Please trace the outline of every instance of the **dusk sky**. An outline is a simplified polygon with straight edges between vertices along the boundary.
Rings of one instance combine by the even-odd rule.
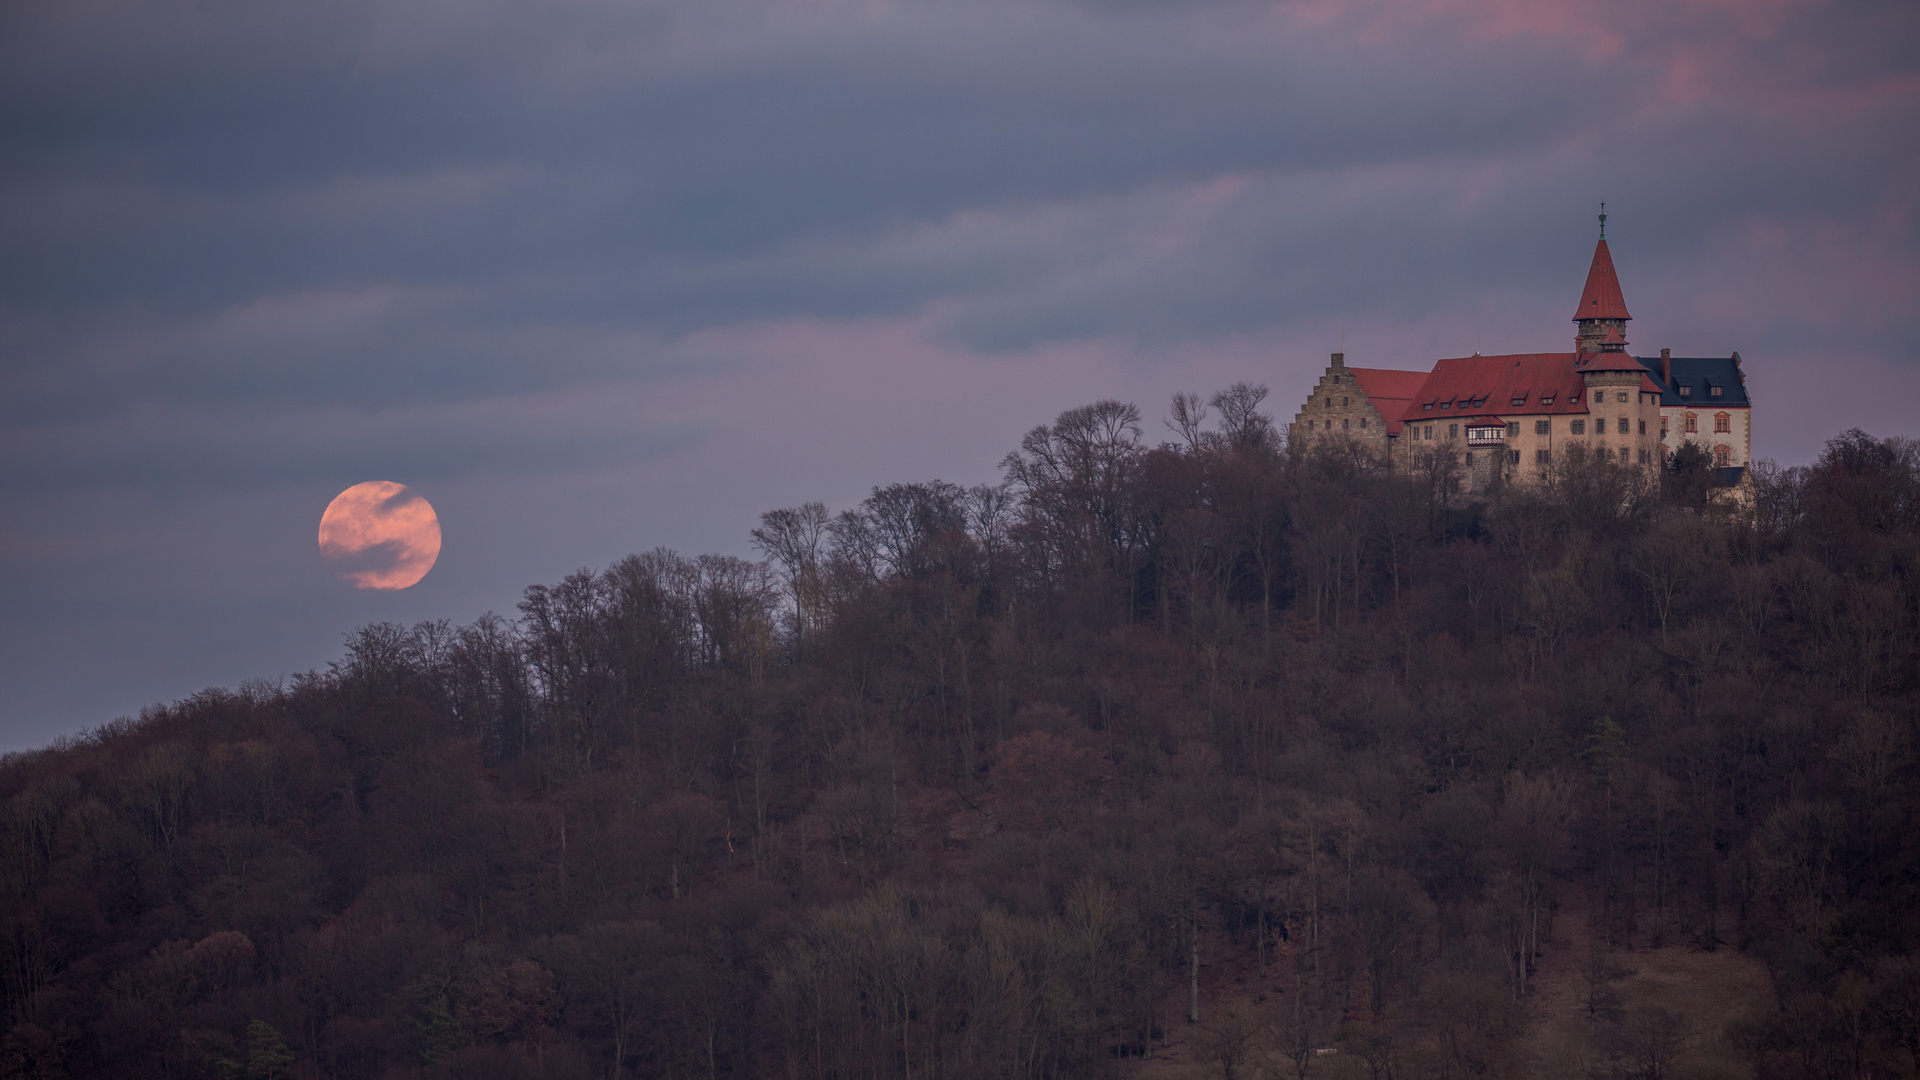
[[[1804,464],[1840,429],[1920,435],[1920,4],[1884,2],[1453,0],[1269,3],[1138,0],[663,0],[656,2],[16,0],[0,8],[0,750],[26,748],[204,688],[324,667],[357,624],[514,613],[522,588],[656,546],[751,555],[747,535],[761,511],[817,499],[839,509],[896,480],[990,481],[1023,432],[1066,408],[1110,396],[1139,404],[1157,441],[1170,394],[1257,380],[1284,424],[1338,347],[1359,366],[1425,367],[1442,355],[1566,349],[1603,198],[1637,354],[1743,355],[1755,406],[1754,456]],[[403,592],[356,591],[321,561],[315,531],[330,499],[365,480],[403,483],[437,510],[445,542],[429,575]]]

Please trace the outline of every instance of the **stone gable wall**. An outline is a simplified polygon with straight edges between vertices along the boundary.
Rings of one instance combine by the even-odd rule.
[[[1312,440],[1335,437],[1355,441],[1377,453],[1384,453],[1388,447],[1386,418],[1366,395],[1357,378],[1344,364],[1344,353],[1333,353],[1331,363],[1296,416],[1289,430],[1290,443],[1304,449]]]

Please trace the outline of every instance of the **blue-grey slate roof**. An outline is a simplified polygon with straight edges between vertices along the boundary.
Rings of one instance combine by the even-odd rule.
[[[1651,380],[1662,388],[1662,406],[1688,406],[1703,408],[1715,405],[1750,407],[1739,364],[1734,357],[1671,357],[1672,384],[1664,383],[1661,376],[1662,361],[1657,357],[1635,357],[1649,372]],[[1712,396],[1711,389],[1716,384],[1722,389],[1719,397]],[[1678,392],[1681,386],[1689,387],[1691,393],[1684,397]]]

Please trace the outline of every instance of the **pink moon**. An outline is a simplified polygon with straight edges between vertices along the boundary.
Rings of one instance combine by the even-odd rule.
[[[320,522],[318,537],[321,556],[340,578],[362,589],[390,591],[404,589],[419,582],[435,564],[441,545],[441,530],[435,511],[425,499],[392,481],[369,481],[347,488],[329,503]]]

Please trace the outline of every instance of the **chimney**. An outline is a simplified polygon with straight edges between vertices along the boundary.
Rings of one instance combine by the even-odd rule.
[[[1671,348],[1661,348],[1661,370],[1663,386],[1670,387],[1672,383],[1671,362]]]
[[[1335,352],[1331,354],[1331,367],[1337,370],[1344,369],[1344,352]]]

